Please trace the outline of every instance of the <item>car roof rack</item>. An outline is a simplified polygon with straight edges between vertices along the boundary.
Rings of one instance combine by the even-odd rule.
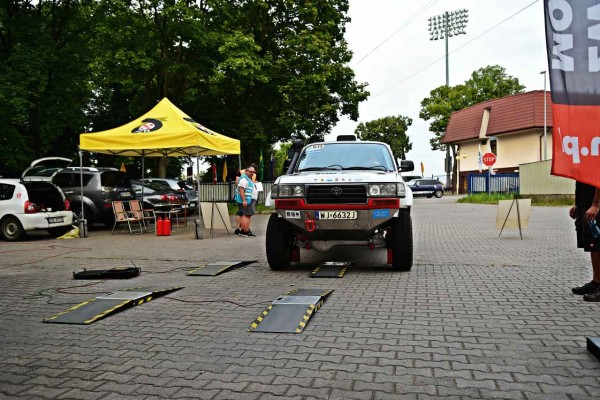
[[[355,135],[338,135],[336,141],[357,141],[357,139]]]

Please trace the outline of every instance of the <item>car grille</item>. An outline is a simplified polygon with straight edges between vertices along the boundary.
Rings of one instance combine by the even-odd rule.
[[[306,200],[308,204],[367,204],[366,186],[362,185],[313,185],[307,187],[307,191]],[[337,195],[333,193],[338,191],[333,188],[337,188],[341,189],[341,193]]]

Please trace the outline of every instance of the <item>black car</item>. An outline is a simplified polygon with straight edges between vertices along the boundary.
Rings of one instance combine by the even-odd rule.
[[[440,181],[433,179],[415,179],[408,182],[407,184],[411,189],[414,196],[425,196],[430,199],[433,195],[437,198],[441,198],[444,193],[444,189],[443,185]]]
[[[139,180],[132,180],[131,183],[137,199],[142,201],[144,209],[154,209],[158,211],[163,211],[171,209],[175,205],[185,205],[187,202],[187,197],[185,192],[181,191],[176,191],[172,189],[167,185],[159,182],[145,181],[144,179],[143,192],[142,194],[142,182]]]
[[[54,176],[53,183],[60,187],[70,202],[72,211],[80,218],[83,206],[84,215],[90,228],[96,222],[100,222],[109,227],[114,224],[114,215],[111,203],[115,200],[131,200],[135,198],[135,194],[129,180],[125,174],[115,168],[77,167],[70,167],[62,170]],[[81,179],[83,179],[83,198],[81,194]]]

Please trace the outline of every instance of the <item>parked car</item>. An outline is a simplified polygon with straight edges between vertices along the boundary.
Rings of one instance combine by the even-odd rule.
[[[7,241],[16,241],[21,239],[29,232],[36,230],[47,230],[52,237],[58,237],[69,231],[73,222],[73,214],[70,210],[69,202],[60,188],[51,182],[53,174],[72,160],[61,158],[44,158],[34,161],[22,175],[21,179],[0,179],[0,233]]]
[[[425,196],[430,199],[433,195],[437,198],[441,198],[444,193],[444,189],[443,185],[440,181],[433,179],[415,179],[408,182],[407,184],[412,190],[414,196]]]
[[[59,171],[52,181],[62,189],[71,204],[71,208],[78,218],[81,218],[82,210],[90,228],[94,223],[100,222],[110,228],[114,222],[114,216],[112,208],[112,200],[127,200],[134,199],[135,195],[129,179],[124,173],[114,168],[88,167],[69,167]],[[83,178],[83,197],[81,193],[81,178]]]
[[[150,182],[155,182],[162,183],[170,187],[172,190],[180,192],[185,192],[187,197],[188,202],[186,206],[187,210],[187,215],[191,215],[197,210],[198,206],[198,195],[196,189],[188,182],[184,180],[171,179],[167,178],[145,178],[144,181],[145,183]]]
[[[173,207],[173,205],[181,205],[187,202],[187,198],[185,192],[179,191],[175,191],[165,184],[158,182],[144,182],[142,191],[142,180],[130,180],[135,193],[136,198],[142,201],[144,209],[154,209],[160,211],[167,211]]]

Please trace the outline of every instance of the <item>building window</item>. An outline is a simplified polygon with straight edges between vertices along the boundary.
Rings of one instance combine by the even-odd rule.
[[[496,156],[498,155],[497,150],[497,139],[495,138],[490,138],[490,143],[489,141],[490,148],[490,152],[496,155]]]

